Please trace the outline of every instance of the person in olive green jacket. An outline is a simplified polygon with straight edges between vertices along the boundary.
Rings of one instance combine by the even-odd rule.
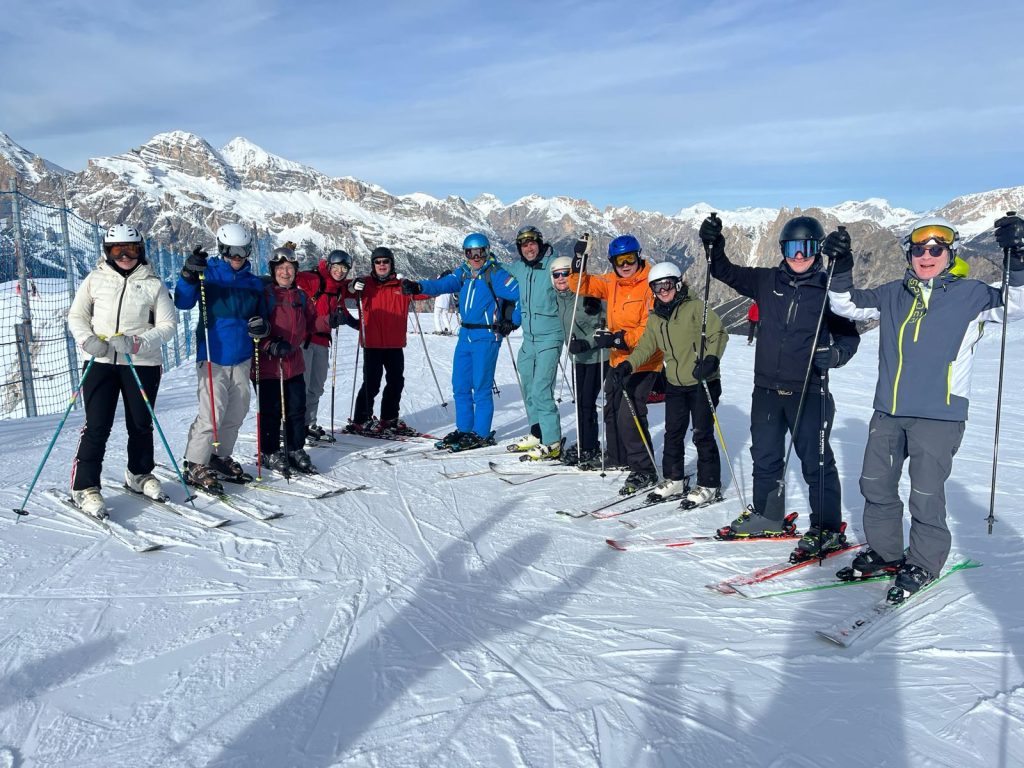
[[[550,264],[551,279],[558,301],[558,310],[569,352],[573,357],[578,443],[563,452],[561,459],[564,464],[578,465],[585,469],[600,468],[601,456],[598,435],[598,421],[597,400],[602,378],[601,368],[607,366],[607,353],[591,344],[595,332],[606,325],[605,303],[594,297],[578,296],[568,288],[572,260],[568,257],[557,257]]]
[[[714,416],[708,394],[716,408],[721,394],[719,363],[728,339],[720,319],[713,310],[707,311],[705,356],[700,360],[701,334],[704,302],[689,296],[677,265],[665,262],[655,265],[651,270],[648,280],[655,299],[643,336],[627,359],[611,372],[613,376],[628,374],[660,350],[664,355],[667,382],[665,403],[666,413],[663,465],[664,480],[651,492],[652,501],[687,494],[680,505],[688,509],[721,500],[721,464],[714,434]],[[691,419],[693,424],[693,441],[697,451],[697,486],[687,492],[684,471],[685,436]]]

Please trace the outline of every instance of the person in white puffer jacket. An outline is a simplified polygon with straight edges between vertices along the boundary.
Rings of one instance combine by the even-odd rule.
[[[178,318],[168,290],[146,261],[144,241],[137,229],[120,223],[107,230],[103,244],[104,258],[80,285],[68,315],[69,330],[92,364],[82,384],[85,419],[72,469],[72,499],[84,512],[102,518],[108,513],[101,492],[101,474],[106,445],[113,423],[119,398],[123,400],[128,437],[125,482],[129,489],[155,499],[161,497],[161,483],[151,474],[155,464],[152,418],[128,364],[129,354],[150,403],[154,408],[161,375],[161,346],[174,336]]]

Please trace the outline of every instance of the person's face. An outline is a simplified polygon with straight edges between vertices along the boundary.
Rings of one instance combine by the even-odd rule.
[[[290,287],[294,281],[296,272],[295,265],[288,261],[284,261],[275,267],[275,280],[278,286],[283,287]]]
[[[799,256],[791,258],[786,258],[786,262],[790,270],[796,274],[801,274],[809,270],[814,263],[815,260],[814,256],[807,256],[800,254]]]
[[[617,275],[624,278],[632,277],[639,269],[639,254],[635,252],[622,254],[614,258],[613,264]]]
[[[373,261],[373,267],[376,275],[383,277],[387,276],[391,271],[392,263],[390,259],[384,258],[375,258]]]
[[[481,269],[484,265],[487,258],[487,254],[485,248],[469,248],[464,251],[467,263],[471,270],[475,272]]]
[[[116,244],[110,247],[110,256],[118,265],[122,269],[128,270],[134,267],[141,256],[142,250],[141,245],[134,243],[126,243],[122,244]]]
[[[552,273],[553,283],[556,290],[561,291],[565,291],[569,289],[569,278],[570,270],[566,269],[562,270],[559,270]]]
[[[347,267],[343,264],[337,263],[329,266],[329,273],[332,279],[336,281],[341,281],[347,275],[348,271]]]
[[[937,276],[946,269],[950,261],[950,253],[947,246],[933,239],[922,245],[911,245],[911,264],[913,272],[922,281],[929,280]]]
[[[521,254],[526,261],[533,262],[538,258],[540,251],[540,244],[535,240],[528,240],[521,243],[520,246]]]
[[[651,285],[651,289],[659,301],[666,304],[670,303],[675,297],[677,293],[676,279],[664,279],[657,281]]]

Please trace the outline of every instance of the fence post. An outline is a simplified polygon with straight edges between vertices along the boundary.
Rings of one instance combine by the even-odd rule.
[[[67,214],[68,206],[65,186],[62,177],[63,206],[59,211],[64,262],[66,273],[66,286],[68,298],[68,307],[73,302],[75,293],[75,271],[70,242],[70,234]],[[65,322],[64,330],[65,334],[69,375],[72,393],[79,389],[78,364],[75,340],[70,333]],[[75,408],[80,407],[80,401],[75,397]]]
[[[15,335],[19,369],[21,376],[25,408],[25,416],[34,418],[37,414],[31,356],[31,350],[32,338],[30,321],[24,321],[15,325]]]
[[[31,342],[31,311],[29,299],[30,293],[27,278],[21,218],[20,195],[17,188],[17,178],[11,178],[9,188],[12,195],[12,204],[14,239],[15,254],[18,283],[20,287],[23,324],[27,322],[29,338]]]

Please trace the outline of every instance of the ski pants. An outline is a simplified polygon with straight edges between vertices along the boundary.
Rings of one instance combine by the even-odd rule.
[[[699,385],[686,387],[676,386],[668,382],[666,388],[665,409],[665,430],[663,460],[663,475],[665,479],[684,480],[685,438],[691,419],[693,424],[693,440],[697,453],[697,485],[707,488],[719,488],[721,484],[721,467],[718,449],[715,439],[713,413],[703,386]],[[721,392],[721,379],[714,379],[706,382],[713,402],[717,408]]]
[[[386,372],[387,381],[381,400],[380,421],[390,421],[399,418],[401,396],[404,389],[404,350],[400,348],[365,348],[363,360],[363,381],[357,396],[353,420],[357,425],[366,422],[373,415],[375,399],[380,391],[382,379]]]
[[[626,380],[625,388],[633,405],[633,411],[625,401],[622,389],[611,390],[606,379],[605,386],[606,403],[604,412],[607,446],[607,464],[614,466],[627,466],[632,471],[656,474],[656,470],[646,446],[652,446],[647,417],[647,399],[657,375],[655,371],[632,373]],[[642,439],[637,427],[637,420],[643,433]]]
[[[752,343],[756,336],[757,331],[759,323],[759,321],[749,320],[748,323],[748,344]]]
[[[497,358],[501,348],[501,340],[490,338],[472,341],[463,334],[457,343],[453,363],[452,376],[453,396],[456,412],[456,428],[462,432],[473,432],[482,437],[490,436],[494,410],[492,389]]]
[[[550,445],[561,440],[561,430],[559,414],[554,393],[559,367],[559,360],[563,344],[561,340],[545,343],[524,339],[518,357],[518,367],[522,388],[522,392],[528,420],[531,425],[539,425],[541,434],[540,438],[543,444]]]
[[[896,417],[876,411],[871,419],[859,487],[865,499],[863,526],[868,545],[885,560],[897,560],[903,555],[903,507],[898,488],[905,460],[909,458],[910,497],[909,506],[911,517],[909,551],[906,561],[921,567],[933,575],[938,575],[949,554],[952,539],[946,523],[945,482],[951,473],[953,458],[960,447],[966,422],[916,418]]]
[[[134,474],[150,473],[154,466],[153,422],[129,366],[94,362],[82,385],[82,394],[85,416],[78,447],[72,467],[72,491],[101,486],[102,465],[106,446],[113,424],[119,399],[123,401],[127,434],[127,468]],[[161,366],[135,366],[150,404],[154,407],[161,377]]]
[[[282,413],[281,379],[263,379],[256,385],[260,411],[259,450],[262,455],[267,456],[280,450],[282,441],[281,419]],[[305,439],[305,425],[304,421],[306,389],[304,378],[301,374],[284,380],[284,403],[285,415],[284,448],[289,453],[304,447]]]
[[[593,363],[574,363],[575,379],[575,392],[578,422],[578,449],[580,453],[593,451],[599,449],[597,399],[600,391],[601,369],[606,363],[597,362]]]
[[[244,419],[249,411],[251,359],[232,366],[212,365],[212,373],[208,373],[206,361],[197,362],[197,379],[198,413],[189,430],[185,459],[191,463],[206,465],[213,453],[225,458],[230,457],[236,443],[239,430]],[[210,377],[213,381],[213,395],[219,446],[214,450],[213,424],[210,397]]]
[[[793,436],[793,448],[801,463],[802,474],[807,486],[811,512],[809,525],[831,531],[837,530],[841,524],[841,490],[839,477],[829,439],[835,408],[831,393],[827,396],[824,418],[828,421],[825,433],[823,472],[819,466],[819,435],[822,421],[821,392],[809,387],[799,425],[795,425],[800,397],[800,392],[785,392],[755,386],[752,397],[751,416],[751,443],[753,498],[754,510],[763,515],[771,509],[765,505],[769,494],[776,492],[783,472],[786,452],[785,437],[788,431]],[[787,511],[780,505],[775,508],[784,516]]]
[[[302,349],[305,369],[306,396],[305,426],[312,425],[317,423],[319,403],[324,391],[324,387],[330,366],[330,347],[317,344],[311,342]]]

